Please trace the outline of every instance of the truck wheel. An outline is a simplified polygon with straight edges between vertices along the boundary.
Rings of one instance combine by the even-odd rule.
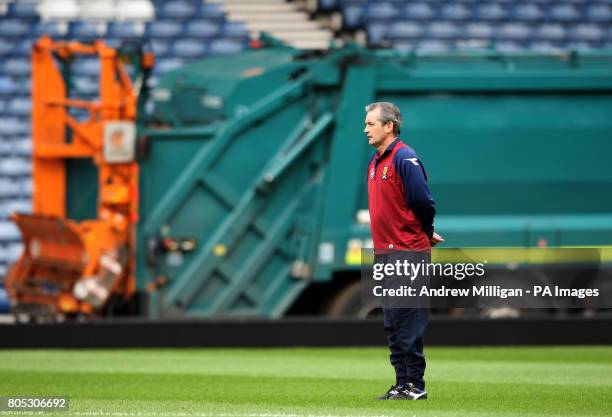
[[[382,310],[375,301],[365,305],[362,305],[361,300],[361,288],[360,281],[355,281],[346,286],[337,294],[333,297],[326,310],[326,314],[331,317],[354,317],[358,318],[377,317],[382,315]]]

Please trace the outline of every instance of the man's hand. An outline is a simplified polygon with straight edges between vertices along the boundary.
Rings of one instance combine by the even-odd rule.
[[[441,242],[444,242],[444,238],[440,235],[435,232],[434,232],[432,237],[430,240],[430,244],[432,247],[436,245]]]

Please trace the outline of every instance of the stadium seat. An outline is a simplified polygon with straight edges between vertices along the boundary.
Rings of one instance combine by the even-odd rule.
[[[369,3],[367,16],[369,19],[386,20],[392,20],[400,17],[400,11],[393,3],[387,2],[373,2]]]
[[[99,38],[105,35],[106,31],[106,23],[103,23],[91,21],[78,21],[76,22],[70,22],[69,27],[68,33],[70,38],[78,40],[94,40]]]
[[[21,57],[19,58],[16,57],[5,60],[3,67],[4,75],[21,76],[29,76],[31,69],[31,64],[29,59]]]
[[[184,65],[185,61],[181,59],[177,58],[168,58],[164,59],[159,59],[158,62],[154,68],[154,74],[164,74],[168,72],[178,68]]]
[[[126,39],[139,38],[143,36],[145,27],[143,23],[139,22],[113,22],[108,24],[106,35],[110,38]]]
[[[563,22],[572,22],[578,20],[580,14],[575,6],[568,4],[560,4],[551,6],[549,13],[549,18],[554,21]]]
[[[9,56],[11,55],[13,51],[15,46],[14,42],[0,38],[0,57],[5,56]]]
[[[424,33],[424,29],[422,25],[415,22],[410,22],[403,21],[399,22],[394,22],[389,28],[389,39],[416,39],[421,37]],[[387,25],[384,26],[386,29]]]
[[[418,43],[417,48],[419,51],[426,52],[442,52],[447,51],[451,49],[451,47],[448,43],[441,40],[423,40]]]
[[[85,20],[104,21],[116,20],[118,13],[115,0],[89,0],[81,3],[80,12],[80,18]]]
[[[156,7],[156,14],[158,18],[165,19],[187,19],[195,15],[197,11],[197,7],[193,2],[185,1],[167,1],[165,2],[159,3],[158,7]]]
[[[78,94],[84,94],[86,95],[97,94],[99,90],[98,80],[94,77],[84,76],[75,76],[73,80],[75,89]]]
[[[488,21],[503,20],[507,15],[507,10],[497,3],[485,3],[478,6],[476,10],[476,17],[481,20]]]
[[[588,7],[585,16],[587,20],[594,22],[608,23],[609,24],[612,20],[612,4],[593,4]]]
[[[160,58],[168,56],[172,54],[171,47],[171,43],[165,40],[153,39],[150,43],[152,50],[156,57]]]
[[[590,23],[585,23],[583,24],[579,24],[570,29],[569,34],[570,38],[578,42],[596,42],[605,40],[605,32],[598,25]]]
[[[26,77],[19,80],[20,79],[15,80],[18,82],[18,88],[21,93],[26,95],[29,96],[31,91],[31,84],[32,82],[30,77]]]
[[[9,197],[14,197],[19,195],[19,190],[20,186],[18,181],[11,178],[0,178],[0,197],[4,198]]]
[[[20,19],[33,20],[38,18],[38,14],[37,5],[35,2],[18,2],[9,4],[8,13],[9,17],[15,17]]]
[[[68,29],[68,25],[64,22],[55,22],[47,21],[43,22],[35,22],[33,31],[36,38],[46,34],[54,38],[60,38],[66,36]]]
[[[182,35],[183,27],[181,23],[172,21],[154,21],[147,24],[146,35],[152,38],[174,38]]]
[[[31,29],[31,25],[24,20],[18,19],[12,18],[14,19],[4,19],[0,21],[0,37],[11,38],[22,38],[28,35]]]
[[[457,37],[461,34],[459,27],[455,24],[451,22],[436,21],[429,24],[426,30],[427,36],[432,39],[453,39]]]
[[[385,23],[370,23],[367,28],[367,32],[370,45],[375,46],[380,46],[383,41],[387,39],[388,25]]]
[[[120,20],[143,21],[152,21],[155,17],[155,11],[151,2],[147,0],[118,0],[118,17]]]
[[[544,40],[555,41],[564,40],[567,36],[567,32],[561,24],[555,23],[547,23],[537,26],[534,31],[535,35],[535,40]]]
[[[211,38],[217,36],[219,32],[219,26],[216,22],[209,20],[192,20],[186,24],[185,32],[186,36],[192,37],[203,38]]]
[[[8,245],[6,249],[6,254],[7,260],[10,264],[11,263],[15,261],[20,257],[23,252],[23,244],[19,243],[14,243],[9,245]],[[20,240],[20,233],[18,229],[18,236],[16,240]]]
[[[465,37],[473,39],[488,39],[492,38],[494,32],[493,27],[491,24],[484,22],[480,22],[476,23],[470,23],[466,25],[465,30]]]
[[[205,3],[200,5],[198,9],[195,17],[208,19],[221,20],[225,18],[225,14],[223,10],[223,6],[218,3]]]
[[[0,95],[13,95],[17,89],[17,85],[15,83],[12,78],[4,76],[0,76]]]
[[[223,26],[222,33],[224,37],[233,38],[248,38],[249,34],[248,29],[245,23],[241,22],[231,22],[227,21]]]
[[[16,41],[14,52],[13,50],[13,55],[17,57],[29,57],[31,56],[33,41],[29,39],[27,39],[17,42]]]
[[[0,160],[0,174],[8,176],[22,176],[31,174],[31,164],[29,160],[23,158],[11,157],[7,157]]]
[[[17,97],[10,101],[7,110],[7,114],[11,116],[29,116],[31,111],[31,100],[28,98],[21,98]]]
[[[363,24],[363,16],[364,12],[362,6],[358,5],[354,5],[350,6],[346,6],[343,10],[343,25],[345,29],[355,29],[361,27]]]
[[[531,33],[531,29],[526,24],[520,23],[505,23],[499,27],[496,38],[506,40],[525,40],[529,38]]]
[[[99,62],[98,58],[83,58],[76,60],[72,67],[74,75],[84,76],[97,77],[100,71]]]
[[[519,4],[514,7],[511,12],[511,16],[513,20],[520,21],[538,21],[544,19],[544,13],[540,7],[536,4],[532,3],[527,3],[525,4]]]
[[[209,51],[210,55],[224,55],[235,54],[239,52],[243,49],[243,44],[239,41],[227,39],[216,39],[211,41]]]
[[[22,138],[17,138],[9,142],[9,144],[14,155],[26,157],[30,157],[32,150],[32,140],[28,137],[20,137]]]
[[[20,239],[20,234],[19,230],[12,222],[8,221],[0,221],[0,241],[15,241]],[[7,252],[11,252],[8,249]]]
[[[32,193],[33,189],[33,183],[31,178],[27,178],[19,181],[20,196],[24,196],[28,198],[28,199],[31,198]],[[31,146],[30,147],[30,155],[31,153]],[[31,141],[27,141],[30,143],[31,144]]]
[[[5,206],[6,214],[11,215],[9,214],[17,212],[20,213],[30,213],[32,210],[31,206],[32,206],[30,199],[25,199],[11,199],[5,202]]]
[[[72,21],[78,19],[80,12],[79,4],[75,0],[44,0],[39,4],[38,12],[43,20]]]
[[[184,39],[176,42],[173,47],[173,51],[175,56],[183,58],[190,58],[201,57],[205,55],[206,48],[206,44],[200,40]]]
[[[429,20],[433,19],[435,15],[435,11],[433,7],[428,3],[420,2],[416,2],[407,5],[404,10],[404,18],[410,20]]]
[[[440,15],[443,19],[448,20],[465,20],[470,18],[472,14],[470,10],[466,5],[459,3],[452,3],[448,4],[444,4],[440,11]]]

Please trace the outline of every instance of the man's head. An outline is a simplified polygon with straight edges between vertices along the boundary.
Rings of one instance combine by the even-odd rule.
[[[370,104],[365,107],[366,112],[365,127],[364,131],[368,138],[369,144],[379,149],[384,146],[388,145],[393,139],[399,135],[402,122],[402,117],[398,107],[395,104],[387,102],[376,102]]]

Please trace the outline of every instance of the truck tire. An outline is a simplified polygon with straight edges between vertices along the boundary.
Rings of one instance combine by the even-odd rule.
[[[376,303],[370,303],[366,305],[362,305],[361,300],[361,286],[360,281],[355,281],[342,288],[331,300],[327,309],[326,314],[331,317],[351,317],[360,318],[377,317],[382,315],[382,311]]]

